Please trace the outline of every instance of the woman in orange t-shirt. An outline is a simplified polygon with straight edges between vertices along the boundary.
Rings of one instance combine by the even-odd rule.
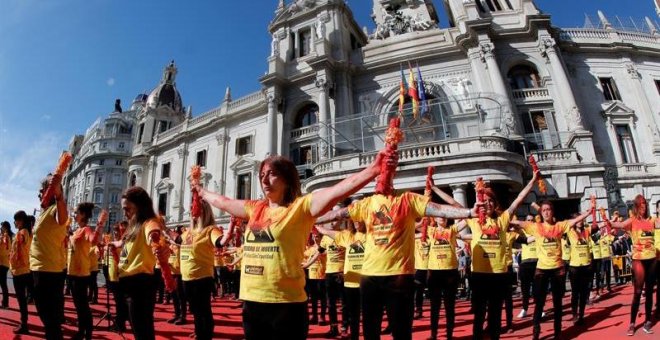
[[[641,195],[637,195],[633,202],[632,214],[628,219],[623,222],[610,222],[610,227],[626,230],[631,236],[633,244],[632,245],[632,266],[634,289],[633,299],[631,307],[631,314],[630,323],[627,334],[630,336],[634,335],[635,329],[635,324],[643,289],[645,296],[645,321],[643,329],[648,335],[653,333],[651,327],[653,300],[653,288],[655,279],[656,263],[656,252],[654,244],[654,227],[658,222],[658,220],[650,216],[647,200]]]

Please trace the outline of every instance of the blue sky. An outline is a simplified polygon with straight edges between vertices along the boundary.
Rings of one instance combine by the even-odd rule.
[[[159,81],[163,67],[173,58],[179,68],[177,83],[185,105],[192,105],[195,116],[218,105],[222,100],[227,85],[231,86],[234,99],[260,89],[258,79],[265,71],[271,42],[267,28],[278,0],[229,1],[121,0],[0,0],[0,138],[0,220],[12,221],[13,212],[22,208],[30,213],[37,206],[36,191],[38,180],[55,166],[59,152],[66,148],[72,135],[83,133],[95,119],[112,111],[115,98],[121,98],[125,108],[139,92],[150,91]],[[537,0],[537,5],[545,12],[551,14],[554,24],[561,27],[582,27],[585,13],[595,16],[599,8],[610,16],[642,18],[648,16],[657,20],[652,0]],[[374,25],[370,18],[372,0],[349,0],[358,24],[372,29]],[[441,26],[447,26],[440,0],[435,0],[436,6],[441,16]]]

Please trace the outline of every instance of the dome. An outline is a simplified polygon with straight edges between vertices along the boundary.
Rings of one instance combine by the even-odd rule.
[[[133,103],[146,102],[148,98],[148,95],[144,93],[141,93],[137,95],[133,101]]]
[[[146,104],[147,108],[155,109],[166,105],[176,112],[182,112],[183,108],[181,97],[175,85],[175,78],[177,73],[177,69],[173,61],[165,68],[160,84],[149,94],[146,100]]]

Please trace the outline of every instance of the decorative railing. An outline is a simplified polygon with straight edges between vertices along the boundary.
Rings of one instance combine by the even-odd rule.
[[[536,158],[540,166],[563,165],[580,163],[577,153],[576,149],[550,149],[546,150],[540,150],[532,151],[532,153]]]
[[[562,29],[560,35],[560,40],[568,40],[570,41],[578,39],[610,39],[610,35],[609,31],[602,29],[594,29],[572,28],[567,29]]]
[[[198,125],[204,123],[209,120],[213,119],[215,116],[214,111],[209,111],[199,116],[189,120],[188,125],[190,127]]]
[[[291,130],[291,139],[298,139],[307,137],[318,136],[319,129],[319,125],[318,124],[314,124],[312,125],[307,126],[297,129]]]
[[[619,166],[620,172],[620,176],[631,175],[637,175],[644,174],[648,173],[647,165],[643,163],[630,163],[628,164],[623,164]]]
[[[531,101],[536,100],[544,100],[551,99],[547,88],[527,88],[525,89],[520,89],[512,90],[512,95],[515,100],[519,102]]]
[[[179,124],[164,132],[158,134],[157,137],[158,141],[162,141],[166,139],[179,133],[182,129],[182,125],[180,124]]]
[[[236,111],[240,109],[244,106],[253,105],[257,103],[265,101],[265,96],[263,92],[259,91],[240,98],[236,100],[229,102],[228,107],[228,112]]]
[[[587,43],[594,40],[610,40],[610,43],[647,43],[655,44],[660,43],[660,38],[657,36],[652,34],[640,32],[636,32],[590,28],[570,28],[568,29],[562,29],[560,35],[560,39],[564,41],[578,42]]]

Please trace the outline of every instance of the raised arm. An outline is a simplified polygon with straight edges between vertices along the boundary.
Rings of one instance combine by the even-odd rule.
[[[229,225],[228,232],[224,234],[222,238],[216,240],[215,247],[220,248],[224,247],[224,246],[232,235],[233,235],[235,228],[236,221],[235,217],[232,216],[230,219],[230,223]]]
[[[308,260],[307,262],[302,265],[303,269],[307,269],[317,260],[320,255],[320,252],[316,251]]]
[[[248,218],[244,208],[246,201],[242,200],[232,199],[227,197],[210,191],[205,189],[199,185],[197,185],[193,188],[198,191],[201,197],[211,205],[230,214],[230,215],[241,218],[246,219]]]
[[[632,222],[632,218],[629,218],[622,222],[615,222],[609,221],[610,226],[611,228],[628,230],[631,228]]]
[[[379,152],[373,163],[361,171],[352,175],[333,186],[312,193],[310,213],[316,218],[322,215],[334,206],[338,202],[356,192],[370,182],[379,174],[381,162],[387,162],[388,165],[395,166],[397,161],[398,154],[394,151],[390,152],[384,150]]]
[[[316,221],[317,224],[324,224],[329,222],[341,220],[349,218],[348,207],[344,207],[339,209],[329,211],[323,215],[317,218]]]
[[[334,240],[339,232],[331,229],[326,228],[320,225],[315,225],[316,229],[318,232],[331,238]]]
[[[230,264],[230,266],[234,266],[242,259],[243,255],[240,255],[233,259],[233,260]]]
[[[55,189],[54,191],[54,195],[56,202],[57,211],[56,218],[58,224],[62,225],[67,222],[68,218],[68,213],[66,201],[64,197],[62,188],[61,183],[61,177],[58,175],[53,175],[50,180],[52,184]]]
[[[459,203],[450,195],[449,195],[437,187],[432,185],[431,190],[449,205],[458,208],[463,208],[463,205]]]
[[[425,216],[434,217],[442,217],[452,219],[461,219],[473,217],[477,216],[476,207],[472,209],[462,208],[455,207],[450,205],[443,205],[431,202],[428,202],[426,208],[425,212]]]
[[[539,176],[539,171],[535,171],[532,178],[529,182],[520,193],[517,198],[513,201],[507,210],[510,215],[513,215],[515,211],[525,198],[531,191]]]

